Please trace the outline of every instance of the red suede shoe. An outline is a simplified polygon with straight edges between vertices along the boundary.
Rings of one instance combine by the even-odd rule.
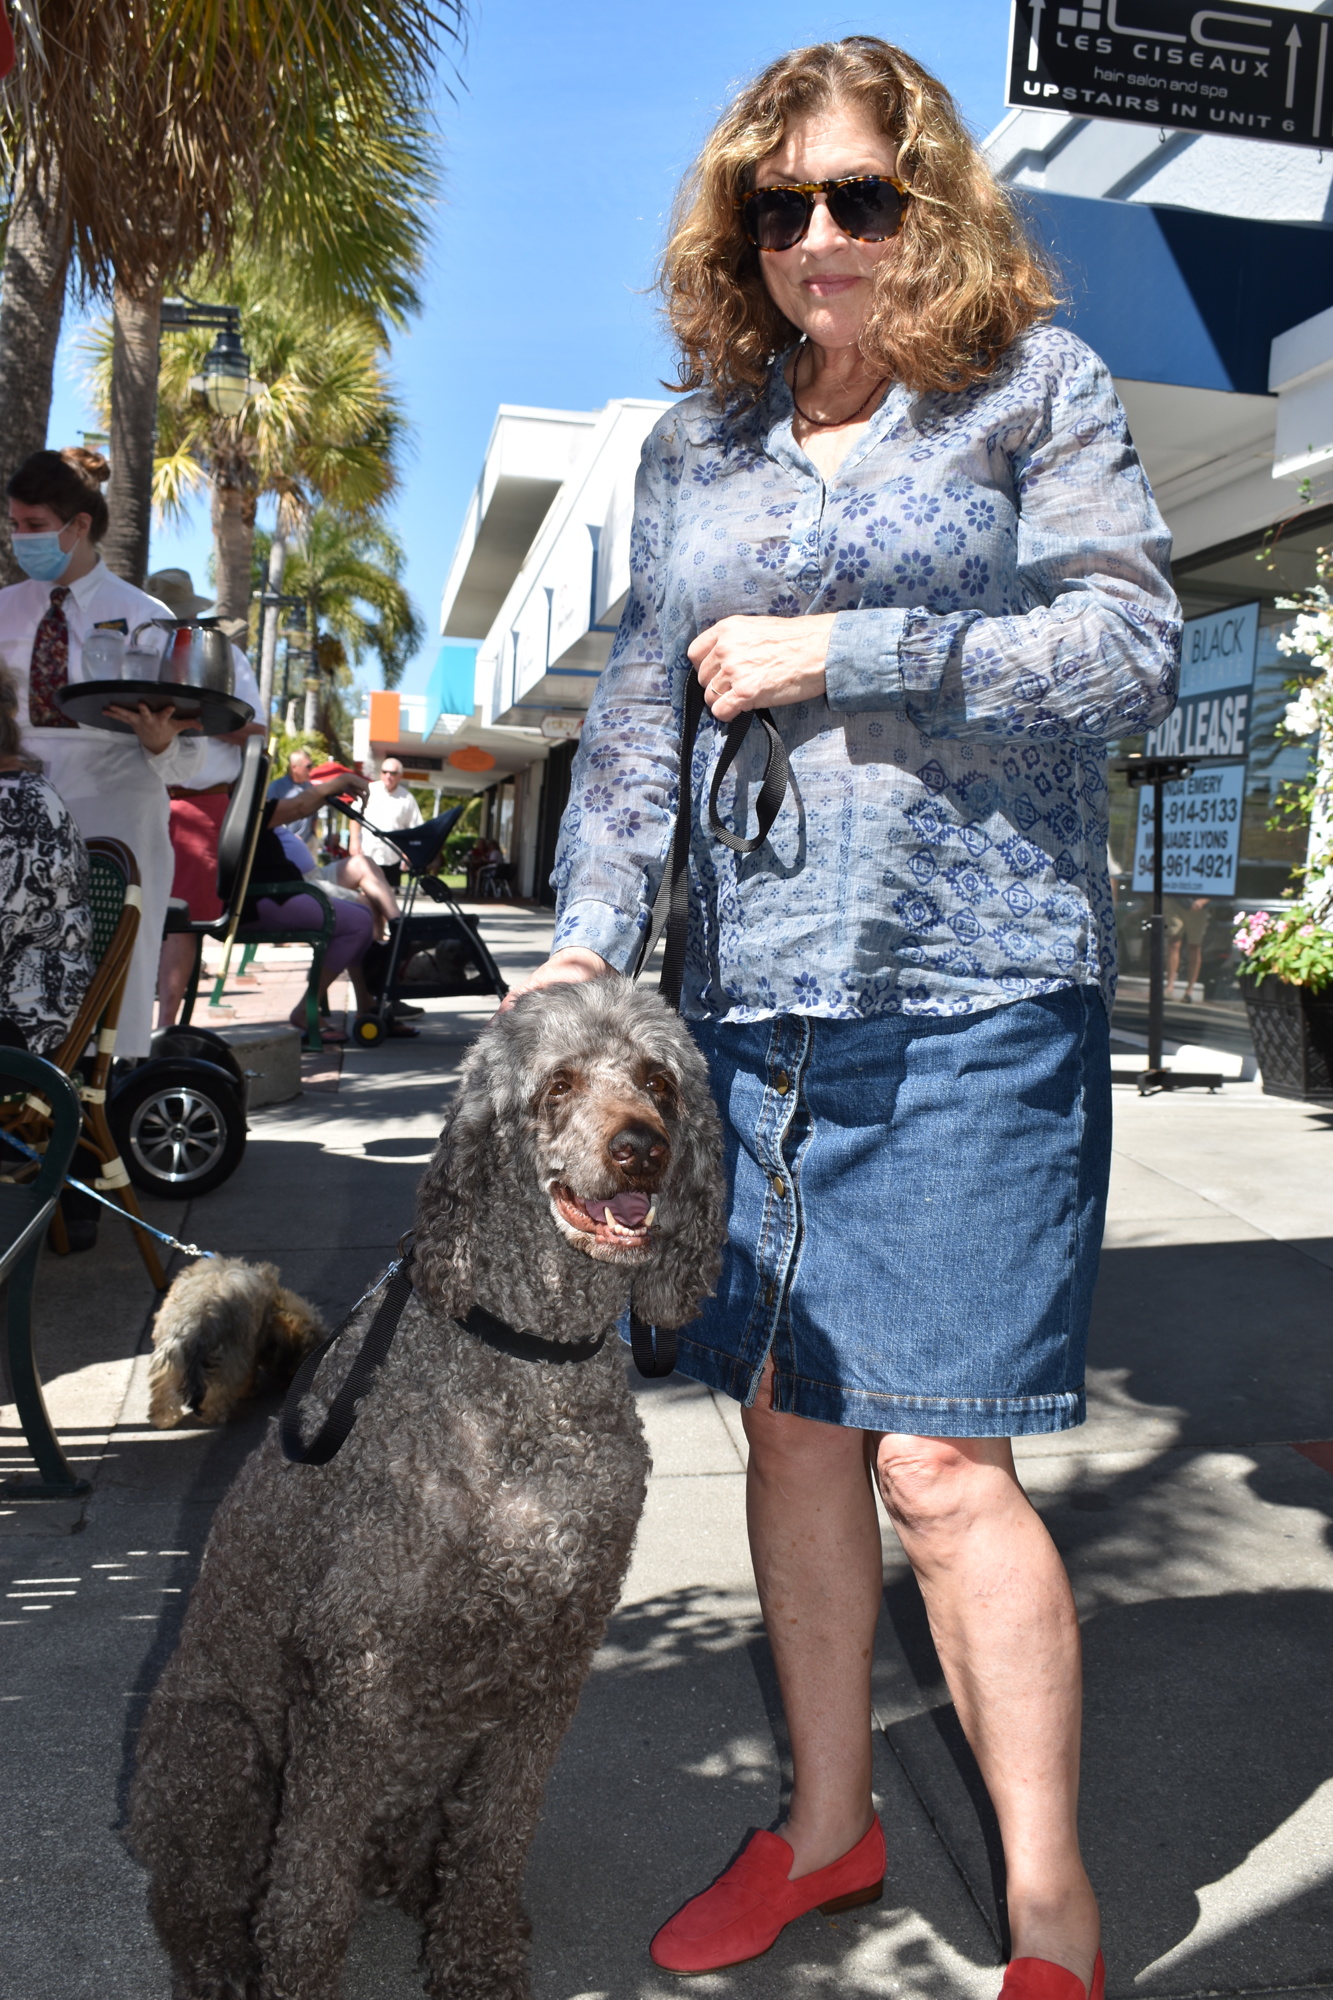
[[[1087,1989],[1074,1973],[1052,1962],[1033,1957],[1013,1960],[1008,1964],[999,2000],[1105,2000],[1105,1964],[1099,1949],[1095,1962],[1091,1987]]]
[[[786,1924],[817,1907],[827,1915],[879,1900],[885,1868],[885,1841],[877,1816],[865,1836],[850,1850],[830,1865],[794,1880],[787,1879],[795,1857],[788,1842],[767,1830],[754,1834],[736,1861],[706,1890],[686,1903],[656,1934],[649,1949],[653,1960],[662,1969],[684,1974],[711,1972],[761,1955],[771,1947]]]

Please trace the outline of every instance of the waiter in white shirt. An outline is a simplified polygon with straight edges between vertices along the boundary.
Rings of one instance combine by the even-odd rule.
[[[13,675],[19,696],[19,719],[24,751],[38,758],[85,838],[118,838],[134,852],[141,876],[142,914],[121,1011],[116,1055],[134,1058],[149,1053],[153,1001],[162,931],[173,870],[167,785],[192,783],[203,744],[193,723],[178,721],[171,709],[116,711],[135,733],[125,736],[69,722],[54,699],[59,687],[95,677],[83,672],[83,643],[96,628],[132,633],[145,620],[171,615],[164,604],[109,572],[96,549],[110,522],[100,487],[111,471],[104,457],[81,448],[33,453],[7,484],[14,556],[29,580],[0,590],[0,653]]]
[[[382,832],[399,832],[420,826],[424,822],[416,799],[403,783],[403,768],[398,758],[390,757],[381,764],[380,778],[372,783],[362,811],[370,827]],[[401,856],[397,849],[353,821],[348,845],[353,856],[363,854],[378,865],[395,891],[401,884]]]
[[[254,720],[236,731],[203,739],[189,783],[170,786],[170,834],[175,860],[171,895],[186,902],[192,920],[217,920],[223,912],[216,885],[218,839],[232,788],[240,773],[242,748],[249,735],[264,733],[262,721]],[[176,1023],[196,956],[197,942],[193,933],[172,933],[162,940],[158,979],[158,1027]],[[212,611],[211,601],[197,594],[189,571],[170,567],[147,577],[149,592],[163,601],[176,619],[194,619]],[[232,644],[233,692],[260,716],[261,699],[258,684],[243,651]]]

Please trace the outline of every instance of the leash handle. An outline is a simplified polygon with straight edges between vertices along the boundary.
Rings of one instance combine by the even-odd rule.
[[[652,1379],[670,1375],[676,1367],[677,1346],[675,1329],[654,1328],[631,1310],[630,1323],[632,1355],[636,1369],[641,1376]]]
[[[740,855],[752,854],[766,841],[791,785],[787,749],[767,708],[736,716],[729,725],[712,780],[708,802],[708,831],[722,844]],[[691,666],[685,685],[678,784],[677,814],[664,882],[633,974],[637,979],[657,942],[659,912],[665,900],[665,944],[659,990],[672,1008],[679,1012],[689,925],[688,861],[691,836],[693,757],[705,704],[703,688]],[[733,833],[722,822],[718,805],[720,790],[753,724],[761,726],[766,738],[765,768],[756,802],[756,833],[749,837]]]
[[[322,1345],[307,1358],[291,1385],[280,1418],[280,1439],[284,1457],[291,1463],[323,1466],[337,1454],[355,1422],[358,1402],[371,1388],[375,1374],[389,1352],[403,1310],[412,1291],[409,1253],[405,1251],[390,1270],[387,1291],[346,1377],[314,1438],[307,1445],[301,1437],[300,1404],[311,1388],[321,1362],[348,1325],[357,1307]]]

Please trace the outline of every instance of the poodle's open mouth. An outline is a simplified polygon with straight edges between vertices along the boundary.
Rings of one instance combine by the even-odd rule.
[[[549,1189],[553,1212],[568,1233],[585,1240],[587,1249],[603,1248],[615,1251],[646,1251],[650,1246],[656,1214],[655,1197],[636,1191],[625,1191],[608,1198],[578,1196],[562,1184],[553,1183]]]

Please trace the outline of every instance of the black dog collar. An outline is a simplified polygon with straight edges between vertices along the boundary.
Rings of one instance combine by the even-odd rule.
[[[465,1315],[455,1316],[456,1323],[485,1344],[514,1358],[536,1362],[569,1363],[589,1360],[599,1353],[606,1341],[605,1332],[594,1339],[572,1342],[555,1340],[524,1330],[516,1329],[477,1303]]]

